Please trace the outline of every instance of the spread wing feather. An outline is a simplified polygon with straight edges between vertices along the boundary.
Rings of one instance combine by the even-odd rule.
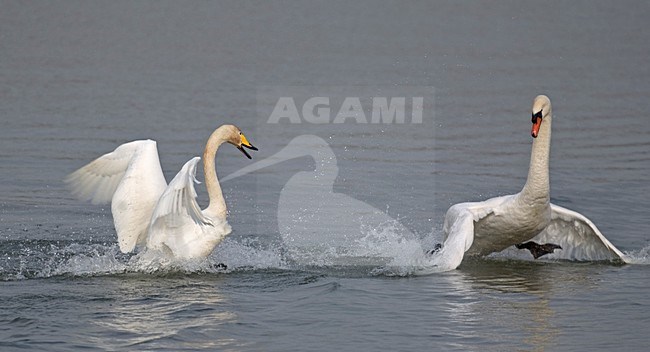
[[[82,200],[90,201],[94,204],[105,204],[110,203],[121,252],[131,252],[136,245],[144,243],[149,222],[155,205],[166,187],[166,182],[163,175],[159,160],[156,142],[151,140],[140,140],[122,144],[113,151],[100,157],[69,175],[65,180],[73,195]]]

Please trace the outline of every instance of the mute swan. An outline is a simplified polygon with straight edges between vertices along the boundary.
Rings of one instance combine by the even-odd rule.
[[[335,155],[328,142],[315,135],[300,135],[291,140],[286,146],[272,156],[247,166],[236,172],[223,178],[224,182],[291,159],[309,156],[314,160],[315,169],[296,172],[285,184],[280,194],[277,215],[278,227],[284,242],[293,258],[309,262],[344,258],[349,261],[353,258],[367,260],[367,251],[359,239],[368,235],[364,229],[379,230],[387,227],[405,238],[414,237],[409,230],[384,212],[364,202],[334,190],[334,184],[339,172]]]
[[[532,128],[531,133],[533,139],[530,165],[527,180],[521,192],[517,194],[497,197],[481,202],[473,202],[454,204],[446,213],[444,227],[446,238],[442,246],[438,246],[431,252],[433,264],[445,270],[452,270],[459,266],[465,256],[482,256],[501,251],[512,246],[522,249],[528,249],[535,258],[545,255],[552,259],[589,260],[618,260],[629,262],[628,258],[604,237],[592,222],[583,215],[550,203],[549,166],[552,114],[551,102],[548,97],[542,95],[535,97],[532,108]]]
[[[215,130],[208,139],[203,153],[205,181],[209,197],[209,206],[202,211],[197,203],[194,185],[197,165],[201,158],[195,157],[188,161],[168,185],[162,173],[155,140],[140,140],[122,144],[113,151],[102,156],[69,175],[65,180],[74,195],[83,200],[89,200],[94,204],[110,203],[120,250],[125,253],[133,251],[136,245],[145,245],[147,249],[157,249],[175,258],[186,259],[207,257],[220,242],[232,231],[226,220],[227,209],[217,177],[215,166],[216,152],[220,145],[227,142],[237,147],[247,158],[252,158],[242,147],[257,151],[248,141],[240,129],[233,125],[223,125]]]

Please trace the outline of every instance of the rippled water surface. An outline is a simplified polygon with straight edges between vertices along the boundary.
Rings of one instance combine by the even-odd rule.
[[[650,342],[649,295],[650,125],[647,114],[650,91],[648,3],[642,2],[494,2],[490,3],[361,1],[314,4],[275,2],[1,2],[0,21],[0,350],[212,350],[247,351],[582,350],[586,351],[645,350]],[[84,204],[71,197],[61,181],[68,173],[125,142],[145,138],[156,139],[164,172],[169,181],[190,157],[199,155],[210,132],[222,123],[236,123],[259,149],[250,162],[232,147],[220,148],[217,167],[222,177],[282,151],[296,136],[324,142],[321,149],[292,148],[292,158],[223,183],[233,232],[207,260],[167,263],[139,254],[119,253],[109,206]],[[504,257],[468,260],[455,271],[421,276],[422,254],[441,239],[443,214],[451,204],[517,192],[525,182],[530,154],[530,103],[541,92],[552,98],[554,115],[551,172],[552,201],[588,216],[614,245],[631,256],[636,264],[557,262]],[[268,123],[275,101],[269,96],[332,96],[333,116],[342,97],[382,95],[388,90],[407,97],[426,95],[422,124],[361,124],[353,117],[340,124]],[[312,250],[296,253],[290,225],[295,213],[311,232]],[[297,179],[334,174],[329,184],[316,177],[312,189],[293,187]],[[354,215],[367,209],[379,210],[380,217],[359,219]],[[197,186],[200,204],[205,205],[208,197],[202,184]]]

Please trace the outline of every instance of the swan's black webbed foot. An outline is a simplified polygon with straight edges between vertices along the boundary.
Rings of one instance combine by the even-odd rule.
[[[558,245],[550,243],[544,244],[540,244],[530,241],[525,243],[514,245],[519,249],[528,249],[535,259],[537,259],[542,256],[551,253],[553,253],[555,249],[562,249],[562,247]]]
[[[228,269],[228,266],[226,264],[222,263],[217,263],[219,264],[213,265],[213,268],[217,270],[224,271]]]
[[[427,255],[431,255],[437,252],[442,248],[442,244],[439,243],[434,246],[434,249],[432,249],[426,252]]]

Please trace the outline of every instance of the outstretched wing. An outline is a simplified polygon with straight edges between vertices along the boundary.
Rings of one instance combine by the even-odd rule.
[[[628,258],[609,241],[605,237],[591,221],[580,213],[552,204],[551,205],[552,214],[551,221],[545,229],[532,240],[537,243],[552,243],[561,246],[562,250],[556,250],[553,254],[548,254],[543,258],[587,261],[604,260],[620,260],[624,262],[628,262]]]
[[[203,236],[209,236],[214,233],[226,235],[223,233],[231,231],[225,219],[212,219],[205,216],[202,212],[196,200],[197,195],[193,184],[198,182],[195,177],[197,165],[201,157],[195,157],[187,162],[168,185],[156,205],[152,215],[147,247],[170,249],[176,257],[193,257],[204,256],[210,253],[213,247],[208,249],[197,246],[195,242],[204,240]],[[198,253],[204,251],[208,253]]]
[[[144,241],[154,207],[166,185],[159,160],[156,142],[151,140],[141,140],[123,144],[111,152],[102,156],[69,175],[65,180],[74,195],[83,200],[89,200],[94,204],[105,204],[110,202],[120,250],[125,253],[133,250],[136,245]]]

